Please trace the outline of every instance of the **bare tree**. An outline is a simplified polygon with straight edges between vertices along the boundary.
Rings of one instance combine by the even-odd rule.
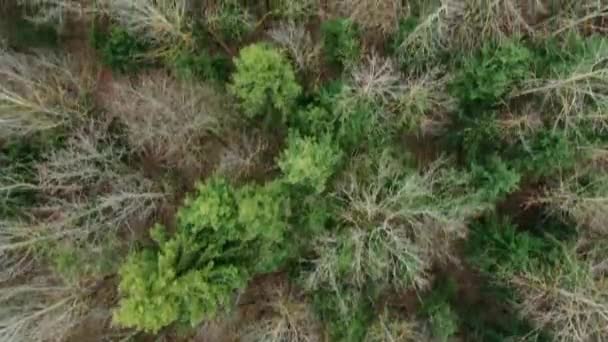
[[[321,44],[313,42],[311,35],[302,24],[298,24],[291,22],[283,23],[269,31],[270,37],[281,46],[286,49],[300,71],[312,72],[316,72],[320,66],[321,48]]]
[[[322,341],[319,324],[316,320],[308,304],[301,298],[297,298],[293,291],[284,286],[275,289],[276,292],[273,299],[269,302],[264,304],[267,308],[264,308],[265,315],[259,320],[247,325],[241,330],[240,337],[242,341],[293,342],[318,342]]]
[[[0,132],[1,136],[14,135],[21,135],[62,126],[81,118],[85,109],[81,101],[92,87],[93,75],[86,73],[75,73],[70,65],[70,60],[64,56],[58,56],[51,53],[39,53],[32,55],[0,50]]]
[[[515,286],[520,294],[521,300],[518,304],[522,314],[531,318],[539,327],[546,327],[551,330],[556,341],[601,341],[608,333],[608,298],[605,293],[608,289],[604,276],[595,276],[588,262],[576,255],[576,251],[565,251],[565,263],[551,272],[536,274],[528,273],[516,276],[511,280],[511,284]]]
[[[163,0],[101,0],[98,4],[100,10],[105,12],[120,23],[122,27],[132,34],[148,41],[158,48],[151,53],[151,57],[155,57],[170,54],[180,47],[189,46],[192,42],[191,34],[187,29],[189,23],[188,18],[189,9],[187,1]]]
[[[223,126],[229,125],[230,119],[223,98],[212,88],[207,85],[176,80],[161,72],[160,74],[146,75],[134,82],[114,82],[114,95],[106,105],[112,115],[124,122],[128,130],[127,137],[131,146],[137,153],[150,156],[168,167],[199,168],[205,160],[204,149],[205,139],[219,135]]]

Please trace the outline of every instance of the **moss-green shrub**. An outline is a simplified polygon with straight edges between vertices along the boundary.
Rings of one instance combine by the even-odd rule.
[[[241,102],[241,108],[246,115],[251,118],[261,115],[276,112],[285,115],[292,109],[295,102],[302,90],[296,80],[293,68],[286,57],[277,49],[262,43],[247,46],[241,50],[240,54],[235,60],[236,71],[229,89]]]
[[[577,153],[574,147],[574,143],[564,132],[551,130],[547,129],[543,129],[536,133],[526,141],[517,145],[512,149],[511,154],[514,160],[514,165],[523,173],[533,178],[547,177],[552,175],[561,170],[566,170],[571,169],[575,165],[577,158]]]
[[[361,342],[365,341],[368,328],[371,323],[373,316],[373,310],[370,304],[366,299],[364,294],[350,289],[338,289],[339,293],[331,291],[318,291],[314,294],[313,301],[313,306],[318,316],[320,321],[324,323],[326,330],[330,337],[331,341],[342,342]]]
[[[144,60],[144,56],[149,47],[147,43],[133,36],[124,29],[118,26],[113,26],[107,34],[94,27],[91,34],[91,44],[100,51],[102,62],[113,70],[123,73],[132,72],[137,70],[145,64]]]
[[[529,74],[533,59],[533,55],[527,47],[516,41],[512,41],[497,46],[489,43],[484,45],[476,56],[469,58],[465,58],[450,87],[450,92],[459,101],[461,108],[468,110],[478,110],[494,106],[515,86]]]
[[[205,51],[195,53],[187,51],[179,54],[172,60],[172,64],[179,76],[186,79],[197,79],[205,81],[216,81],[222,83],[227,82],[232,68],[230,60],[222,56],[212,56]]]
[[[290,184],[308,187],[313,189],[318,193],[324,192],[328,179],[335,173],[341,159],[341,152],[329,136],[322,137],[317,139],[309,137],[301,137],[293,134],[289,137],[288,146],[279,159],[278,164],[284,174],[285,181]]]
[[[521,231],[506,217],[501,217],[494,214],[490,214],[483,217],[471,225],[471,232],[466,247],[468,260],[478,269],[488,275],[508,278],[520,272],[538,272],[550,265],[555,264],[561,254],[560,248],[556,240],[548,236],[542,236],[534,235],[526,231]]]
[[[339,18],[326,21],[322,23],[321,30],[323,38],[323,49],[328,62],[335,65],[344,67],[353,65],[358,60],[361,53],[360,40],[360,34],[359,29],[354,21],[344,18]]]

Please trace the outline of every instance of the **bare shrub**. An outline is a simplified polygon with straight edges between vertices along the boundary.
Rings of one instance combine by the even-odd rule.
[[[216,170],[218,174],[226,175],[238,179],[249,177],[262,166],[264,172],[269,171],[276,166],[274,165],[263,166],[264,162],[263,158],[265,154],[269,149],[269,142],[262,136],[258,134],[253,134],[246,132],[241,132],[238,134],[229,134],[229,139],[227,145],[223,148],[218,165]]]
[[[85,109],[82,101],[92,88],[92,78],[90,74],[74,72],[70,66],[71,62],[67,57],[54,55],[48,52],[29,55],[4,50],[0,50],[0,132],[1,136],[16,135],[23,135],[37,131],[46,130],[66,125],[73,121],[82,118]]]
[[[608,107],[608,69],[606,65],[608,49],[608,39],[593,39],[586,42],[585,52],[576,58],[577,60],[561,68],[555,70],[548,79],[533,79],[524,84],[523,89],[513,96],[519,96],[533,94],[540,95],[548,106],[556,108],[557,114],[554,125],[563,127],[569,132],[576,133],[582,125],[588,125],[598,132],[605,132],[608,128],[608,116],[606,115]]]
[[[176,80],[163,73],[146,75],[134,82],[115,82],[113,90],[115,94],[106,105],[113,115],[124,122],[127,128],[127,137],[131,147],[138,153],[150,156],[168,167],[188,168],[199,169],[205,161],[204,148],[205,138],[219,134],[223,125],[229,124],[230,119],[222,97],[212,88],[207,85]]]
[[[69,18],[80,17],[93,13],[95,9],[89,0],[84,1],[72,0],[16,0],[19,5],[24,6],[35,14],[28,16],[28,19],[36,23],[50,23],[62,26]]]
[[[446,0],[441,2],[445,5],[444,20],[448,28],[449,44],[463,50],[472,49],[480,46],[481,43],[487,41],[501,41],[517,35],[534,33],[534,31],[526,20],[520,1],[508,0],[468,0],[462,1]]]
[[[534,200],[534,202],[545,204],[552,208],[559,214],[563,214],[572,218],[579,226],[592,232],[599,233],[605,236],[608,232],[605,224],[608,219],[608,178],[603,173],[603,171],[590,169],[562,179],[557,186],[549,189],[543,194]]]
[[[70,330],[77,325],[89,309],[85,296],[86,292],[84,288],[74,285],[65,284],[58,282],[47,276],[40,275],[26,284],[0,286],[0,340],[20,342],[33,341],[63,341],[67,336]]]
[[[511,282],[518,290],[522,298],[518,305],[523,315],[529,317],[540,327],[550,328],[556,341],[601,341],[608,333],[608,298],[606,294],[608,286],[604,276],[595,276],[588,262],[580,259],[574,250],[564,251],[566,258],[565,264],[560,266],[549,274],[534,274],[528,273],[514,277]]]
[[[397,69],[391,59],[380,57],[377,53],[373,52],[372,54],[366,57],[366,61],[354,68],[351,74],[353,81],[353,86],[360,96],[385,104],[389,103],[398,98],[404,87],[401,80],[401,74]]]
[[[373,29],[378,30],[384,34],[391,34],[397,29],[399,17],[403,14],[402,1],[396,0],[332,0],[330,3],[330,11],[340,16],[348,17],[356,22],[364,28],[368,30]]]
[[[269,32],[270,37],[281,46],[286,49],[300,71],[307,72],[313,72],[318,71],[320,65],[321,49],[321,45],[313,41],[311,35],[304,26],[291,22],[287,23],[283,23]]]
[[[340,281],[360,288],[369,280],[386,284],[396,288],[425,288],[429,281],[428,269],[434,261],[445,261],[451,257],[450,244],[455,239],[466,236],[466,220],[488,207],[471,186],[468,176],[447,168],[444,160],[437,161],[421,174],[385,154],[380,160],[373,162],[363,159],[355,163],[338,184],[336,196],[344,203],[340,214],[343,230],[320,238],[316,243],[318,258],[314,260],[315,268],[307,277],[307,288],[329,287],[338,293]]]
[[[106,12],[110,17],[114,19],[125,29],[134,36],[140,37],[151,43],[157,48],[152,53],[153,57],[172,53],[181,47],[188,46],[192,43],[192,39],[191,34],[188,29],[188,1],[162,0],[101,0],[98,5],[102,11]]]
[[[244,327],[240,334],[240,340],[246,342],[264,341],[269,342],[313,342],[322,341],[320,333],[320,327],[314,316],[308,303],[297,297],[293,291],[284,286],[277,288],[273,300],[264,304],[265,308],[260,309],[265,312],[264,317]]]
[[[391,342],[395,341],[406,342],[432,341],[433,339],[430,333],[424,328],[423,324],[414,320],[409,320],[404,318],[396,317],[384,311],[370,327],[367,338],[368,342]]]

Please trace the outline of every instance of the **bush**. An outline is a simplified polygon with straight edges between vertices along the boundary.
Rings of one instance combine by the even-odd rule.
[[[494,202],[502,198],[506,195],[518,189],[521,178],[521,174],[502,159],[496,155],[492,155],[485,160],[482,164],[471,164],[471,171],[475,184],[484,195],[485,199],[490,202]]]
[[[297,83],[293,69],[289,62],[280,51],[265,44],[253,44],[242,49],[239,55],[235,60],[236,71],[229,89],[241,102],[241,106],[245,114],[251,118],[275,111],[285,116],[292,108],[302,89]]]
[[[517,41],[512,41],[497,46],[493,44],[487,44],[483,46],[477,55],[472,58],[465,58],[455,78],[450,86],[450,91],[458,100],[462,109],[467,110],[475,110],[492,108],[516,85],[528,75],[533,61],[533,56],[529,49]]]
[[[157,247],[132,253],[120,270],[121,281],[119,289],[122,295],[119,308],[115,314],[115,321],[124,326],[154,332],[174,322],[195,326],[203,320],[213,318],[220,312],[230,307],[235,291],[243,288],[254,273],[272,271],[282,262],[289,249],[279,248],[286,233],[287,212],[285,202],[275,182],[262,186],[249,186],[236,190],[224,180],[215,178],[198,186],[197,196],[188,198],[178,213],[177,232],[169,237],[162,226],[158,226],[151,232]]]
[[[438,283],[422,301],[421,313],[427,318],[430,324],[431,332],[437,341],[445,342],[449,341],[451,337],[457,333],[459,328],[459,318],[457,314],[452,308],[449,301],[456,295],[456,285],[451,278],[445,279],[439,278],[437,281]]]
[[[365,341],[368,327],[372,320],[372,316],[373,312],[370,303],[365,299],[365,294],[349,289],[338,289],[339,292],[327,291],[319,291],[314,294],[313,305],[320,321],[324,323],[326,329],[332,341],[347,342]]]
[[[359,30],[357,26],[352,20],[342,18],[329,20],[322,23],[321,30],[323,37],[323,47],[327,60],[332,64],[343,67],[348,67],[354,65],[357,61],[361,53]]]
[[[559,247],[554,240],[533,235],[525,231],[519,231],[515,225],[510,222],[508,218],[494,215],[488,215],[471,225],[471,233],[466,248],[469,262],[486,274],[503,279],[507,279],[523,272],[538,272],[547,266],[554,265],[560,252]]]
[[[102,62],[108,66],[113,70],[123,73],[133,72],[138,70],[146,63],[144,58],[149,46],[122,28],[117,26],[113,26],[107,36],[103,38],[103,33],[94,33],[98,31],[93,30],[92,44],[101,52]]]
[[[316,140],[313,138],[303,138],[292,134],[289,138],[288,146],[278,161],[279,166],[284,173],[285,181],[290,184],[312,188],[318,193],[323,192],[330,177],[335,173],[341,158],[341,153],[329,136],[322,137]]]
[[[228,81],[232,66],[230,60],[222,56],[212,56],[205,51],[195,53],[186,51],[177,55],[172,62],[173,66],[180,77],[188,80],[197,79],[205,81],[215,81],[223,83]]]
[[[514,159],[514,163],[521,172],[534,178],[547,177],[552,175],[562,170],[567,170],[574,167],[577,158],[573,140],[569,139],[564,132],[544,129],[534,134],[528,141],[523,141],[519,146],[515,146],[513,151]]]

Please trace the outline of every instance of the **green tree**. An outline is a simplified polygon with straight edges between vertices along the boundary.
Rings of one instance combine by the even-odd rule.
[[[170,237],[160,224],[154,228],[151,235],[156,243],[154,247],[135,252],[129,255],[119,272],[121,279],[119,289],[122,297],[114,318],[119,324],[153,333],[166,326],[175,322],[194,326],[203,320],[215,318],[217,314],[230,307],[235,291],[244,287],[254,273],[272,271],[278,267],[289,253],[289,249],[281,248],[287,229],[288,208],[278,183],[247,186],[236,190],[223,179],[215,178],[199,185],[197,196],[188,199],[178,213],[177,232]]]
[[[229,89],[241,102],[244,113],[251,118],[274,111],[284,115],[291,109],[302,90],[297,82],[293,68],[285,56],[278,50],[265,44],[253,44],[242,49],[239,56],[235,60],[236,71]]]
[[[301,185],[313,188],[318,194],[325,190],[328,179],[333,175],[341,160],[341,153],[328,134],[320,139],[316,139],[309,137],[302,137],[295,135],[291,135],[288,142],[288,146],[281,156],[278,162],[279,166],[285,175],[285,181],[290,184],[297,185]]]

